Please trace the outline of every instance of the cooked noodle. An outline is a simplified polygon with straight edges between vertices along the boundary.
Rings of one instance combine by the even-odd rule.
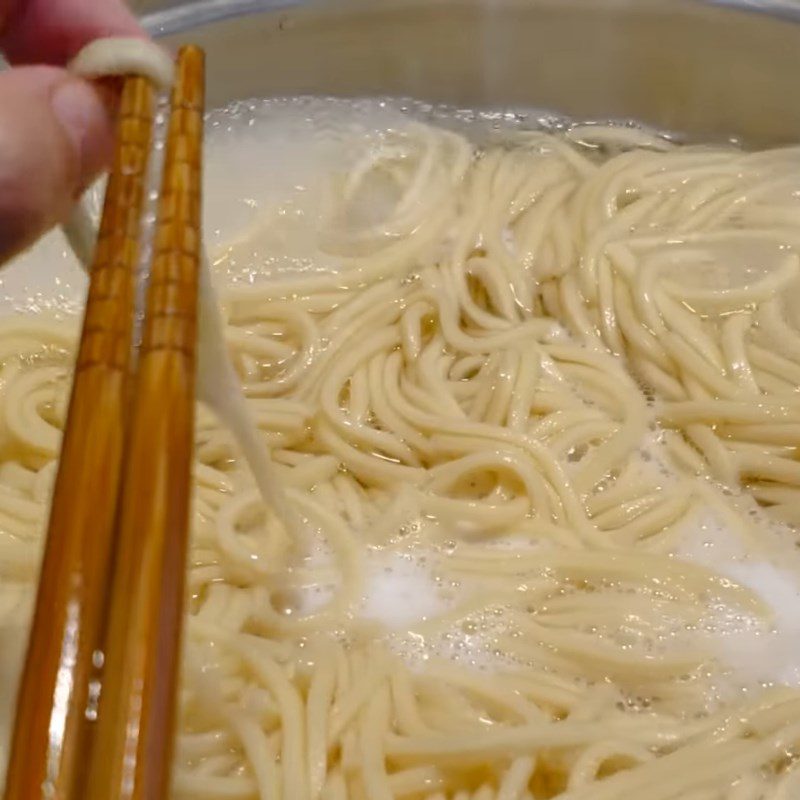
[[[481,148],[453,131],[412,122],[385,132],[342,177],[320,242],[340,269],[232,288],[224,296],[225,334],[254,419],[289,499],[318,537],[300,563],[286,528],[262,502],[229,429],[204,409],[198,418],[191,591],[174,793],[177,798],[511,800],[558,797],[564,800],[789,800],[800,795],[800,689],[766,659],[776,610],[747,570],[797,570],[793,525],[800,520],[800,332],[792,317],[799,263],[798,149],[748,154],[733,147],[678,146],[638,128],[581,125],[563,133],[511,132]],[[0,575],[0,620],[24,619],[31,597],[63,421],[76,328],[73,322],[21,316],[0,321]],[[435,612],[414,614],[415,592],[391,604],[391,619],[366,612],[367,597],[400,573],[433,587]],[[733,555],[702,558],[691,543],[725,530]],[[218,254],[217,264],[244,259],[261,223]],[[724,643],[732,625],[733,645],[766,657],[753,671]],[[366,215],[378,192],[392,201],[384,216]]]

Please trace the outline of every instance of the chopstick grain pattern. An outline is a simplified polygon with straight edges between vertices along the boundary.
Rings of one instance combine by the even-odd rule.
[[[168,795],[180,654],[191,489],[198,281],[201,247],[200,220],[202,127],[204,103],[204,60],[202,50],[188,46],[179,52],[173,97],[140,356],[133,396],[133,413],[120,504],[118,556],[111,595],[109,625],[105,642],[105,666],[96,734],[93,738],[86,797],[107,800],[160,800]]]
[[[60,460],[54,490],[36,604],[25,665],[19,689],[5,793],[6,800],[74,797],[75,784],[85,766],[80,757],[92,715],[90,689],[96,669],[96,656],[103,626],[124,442],[134,306],[134,284],[139,255],[138,240],[153,121],[153,91],[147,79],[132,76],[123,81],[118,122],[118,144],[105,195],[104,208],[90,276],[90,283]]]

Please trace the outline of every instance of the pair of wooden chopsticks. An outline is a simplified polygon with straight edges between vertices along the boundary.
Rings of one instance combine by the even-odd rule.
[[[179,52],[141,343],[137,361],[132,355],[136,268],[154,111],[153,89],[144,77],[128,77],[123,82],[115,161],[109,177],[54,494],[30,642],[19,694],[5,794],[6,800],[106,800],[166,798],[168,792],[180,648],[192,454],[198,275],[201,248],[200,229],[201,157],[204,102],[204,56],[197,47],[186,47]]]

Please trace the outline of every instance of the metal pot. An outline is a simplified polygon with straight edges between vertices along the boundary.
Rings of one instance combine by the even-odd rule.
[[[237,97],[290,94],[393,95],[473,107],[534,107],[558,111],[583,119],[635,118],[665,129],[682,131],[697,139],[737,136],[756,146],[800,139],[800,103],[796,88],[800,70],[800,3],[793,0],[424,0],[209,0],[181,5],[144,17],[147,27],[170,44],[192,40],[207,48],[210,67],[210,101],[217,106]]]

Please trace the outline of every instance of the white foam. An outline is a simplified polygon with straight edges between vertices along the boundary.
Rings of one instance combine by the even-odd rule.
[[[712,509],[704,509],[686,521],[682,543],[676,553],[678,557],[704,566],[753,591],[769,609],[772,619],[766,622],[737,608],[721,603],[712,604],[701,625],[702,636],[712,645],[719,660],[731,670],[731,681],[749,690],[769,683],[800,687],[800,554],[788,546],[774,524],[769,524],[759,513],[748,517],[757,528],[759,548],[756,552]]]
[[[443,589],[436,577],[434,566],[437,557],[434,553],[423,552],[385,553],[376,552],[369,557],[365,590],[360,612],[361,618],[379,621],[391,629],[403,629],[439,616],[449,608],[452,600]]]
[[[360,598],[354,612],[360,619],[378,622],[388,631],[405,631],[442,614],[452,607],[454,594],[436,574],[436,565],[439,555],[427,548],[414,548],[407,551],[384,551],[373,549],[366,551],[364,559],[364,581]],[[311,585],[299,589],[296,605],[298,614],[307,615],[319,610],[331,600],[337,586]],[[333,555],[324,548],[319,548],[304,566],[314,568],[334,567]]]
[[[501,617],[492,617],[491,611],[452,625],[442,632],[426,636],[413,632],[405,632],[394,636],[388,641],[393,651],[403,658],[410,668],[420,670],[431,660],[448,661],[465,668],[485,672],[495,672],[503,668],[518,667],[519,663],[509,656],[497,650],[494,644],[496,637],[505,627]]]
[[[496,650],[492,642],[505,624],[502,608],[493,608],[447,623],[440,629],[435,623],[430,633],[424,633],[425,623],[433,622],[457,607],[479,588],[480,582],[446,577],[446,561],[451,552],[447,538],[434,520],[418,520],[418,539],[443,541],[439,549],[411,541],[406,549],[388,551],[370,547],[364,552],[362,592],[353,613],[360,620],[376,623],[383,629],[388,646],[412,668],[421,668],[432,658],[456,663],[468,668],[491,672],[512,662]],[[291,593],[291,613],[305,616],[318,611],[331,601],[338,589],[336,585],[313,584],[302,587]],[[316,545],[303,561],[303,568],[335,571],[335,556],[319,538]],[[513,534],[492,540],[492,545],[497,548],[530,549],[537,546],[530,535]]]
[[[304,97],[262,99],[239,102],[210,114],[207,126],[204,210],[205,231],[212,254],[223,244],[231,253],[222,266],[226,280],[250,283],[300,271],[336,271],[341,261],[320,248],[322,224],[336,190],[335,182],[374,141],[401,121],[404,113],[393,103],[377,100],[346,101],[332,98]]]

